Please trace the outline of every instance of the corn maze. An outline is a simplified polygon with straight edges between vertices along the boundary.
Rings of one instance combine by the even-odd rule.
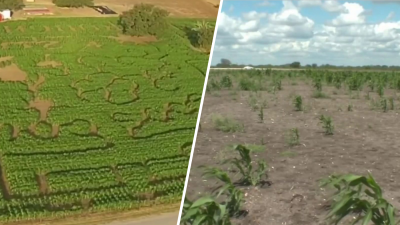
[[[192,50],[182,27],[196,22],[188,20],[171,20],[172,26],[169,32],[157,40],[134,40],[121,36],[116,18],[68,18],[48,19],[42,18],[0,24],[0,142],[0,173],[1,177],[0,222],[61,216],[96,211],[134,209],[156,205],[175,203],[181,199],[208,60],[208,56]]]

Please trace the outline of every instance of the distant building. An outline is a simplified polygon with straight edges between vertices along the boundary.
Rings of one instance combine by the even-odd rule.
[[[11,10],[4,10],[0,11],[0,12],[2,20],[7,20],[11,19]]]
[[[242,69],[249,70],[254,69],[254,67],[246,66]]]

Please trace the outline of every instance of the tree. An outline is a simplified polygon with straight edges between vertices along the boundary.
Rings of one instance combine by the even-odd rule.
[[[301,66],[300,62],[294,62],[290,64],[290,67],[295,68],[300,68]]]
[[[56,6],[60,7],[64,7],[77,8],[88,6],[92,6],[94,5],[93,0],[53,0],[53,2]]]
[[[232,64],[230,60],[228,59],[223,59],[225,58],[221,59],[221,63],[219,64],[226,66],[230,66]]]
[[[317,64],[313,63],[312,66],[313,68],[317,68],[319,66]]]
[[[0,10],[7,10],[5,9],[12,10],[19,10],[23,8],[24,7],[23,0],[0,0]]]
[[[214,29],[213,27],[209,25],[209,23],[203,20],[202,22],[197,22],[195,28],[192,28],[196,35],[195,37],[196,41],[196,44],[200,47],[208,50],[209,52],[211,49],[214,33]]]
[[[155,5],[141,3],[141,4],[135,6],[131,9],[122,13],[119,18],[119,24],[122,28],[123,33],[134,36],[159,35],[164,32],[167,27],[168,27],[168,23],[166,18],[169,14],[169,12],[154,6]]]

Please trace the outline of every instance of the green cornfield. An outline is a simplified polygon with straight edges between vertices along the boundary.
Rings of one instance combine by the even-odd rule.
[[[121,36],[116,18],[41,18],[22,21],[13,21],[0,24],[0,172],[1,176],[0,221],[28,220],[98,211],[136,209],[162,204],[172,204],[181,200],[208,60],[208,56],[193,49],[184,31],[185,27],[195,25],[197,20],[183,19],[171,19],[171,27],[166,34],[154,41],[128,39]]]

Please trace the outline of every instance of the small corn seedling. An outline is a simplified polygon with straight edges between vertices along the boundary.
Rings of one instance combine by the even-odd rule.
[[[288,132],[287,141],[288,145],[291,146],[295,146],[300,144],[299,137],[300,139],[298,128],[294,128],[292,129]]]
[[[328,135],[333,135],[334,129],[334,127],[332,123],[332,118],[330,117],[326,117],[328,116],[321,115],[320,119],[320,123],[322,123],[323,127],[324,131],[325,129],[325,134]]]
[[[232,81],[230,77],[227,75],[223,77],[222,78],[220,82],[220,85],[224,88],[228,88],[228,89],[232,88],[233,84],[232,86]]]
[[[331,199],[332,203],[330,210],[326,218],[328,224],[337,224],[345,218],[351,216],[355,218],[352,224],[357,224],[361,222],[364,225],[370,224],[379,225],[398,225],[399,223],[396,219],[395,208],[383,197],[383,193],[381,187],[376,182],[371,174],[367,176],[359,176],[351,174],[346,175],[336,176],[330,176],[329,178],[321,180],[321,187],[333,187],[337,189],[337,191]]]
[[[389,108],[390,110],[394,110],[395,106],[394,108],[394,99],[395,98],[391,97],[389,99]]]
[[[265,110],[261,107],[260,106],[260,110],[258,115],[260,120],[260,123],[263,123],[264,121],[264,111],[262,110]]]
[[[388,106],[388,102],[386,98],[382,98],[384,99],[381,99],[380,105],[382,110],[384,111],[382,112],[387,112],[389,108]]]
[[[242,176],[239,182],[240,184],[245,185],[250,185],[255,186],[263,182],[263,177],[268,178],[267,169],[267,165],[265,161],[266,160],[259,160],[257,164],[258,164],[258,168],[256,169],[253,168],[251,156],[250,157],[251,150],[242,145],[238,145],[234,148],[240,155],[240,159],[236,158],[227,160],[223,163],[231,163],[238,169]]]
[[[316,78],[314,81],[314,88],[315,88],[317,92],[322,92],[322,80],[320,78]]]
[[[377,92],[380,97],[383,97],[384,95],[384,85],[380,84],[377,88]]]
[[[303,109],[303,101],[301,96],[299,95],[295,97],[293,103],[296,111],[302,111]]]
[[[351,104],[349,104],[347,108],[347,111],[351,112],[352,110],[353,112],[353,105]]]

